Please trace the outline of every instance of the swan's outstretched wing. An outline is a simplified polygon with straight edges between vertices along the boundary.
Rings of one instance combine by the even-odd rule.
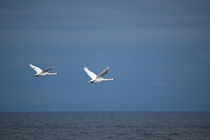
[[[108,67],[104,69],[101,73],[96,76],[101,77],[102,77],[106,74],[108,73],[109,69],[109,67]]]
[[[29,65],[32,69],[36,71],[37,74],[43,72],[41,71],[43,70],[38,67],[31,64],[29,64]]]
[[[49,68],[48,68],[42,71],[47,72],[50,70],[54,69],[56,67],[51,67]]]
[[[84,71],[88,74],[91,79],[94,79],[98,76],[92,72],[86,67],[84,67]]]

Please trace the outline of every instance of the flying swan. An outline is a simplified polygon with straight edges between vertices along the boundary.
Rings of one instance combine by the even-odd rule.
[[[34,74],[34,77],[42,77],[48,75],[58,75],[58,73],[50,73],[47,71],[54,69],[54,67],[46,68],[48,69],[43,70],[40,68],[31,64],[28,65],[31,67],[35,72],[36,70],[36,74]]]
[[[92,83],[96,83],[104,81],[108,81],[115,80],[114,78],[106,79],[103,78],[104,75],[108,73],[109,69],[109,67],[105,68],[101,73],[97,75],[92,72],[86,67],[84,67],[84,70],[88,75],[91,79],[91,80],[87,82]]]

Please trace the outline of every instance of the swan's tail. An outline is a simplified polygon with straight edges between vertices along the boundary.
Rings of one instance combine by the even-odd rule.
[[[89,80],[91,81],[87,81],[90,83],[94,83],[94,80]]]

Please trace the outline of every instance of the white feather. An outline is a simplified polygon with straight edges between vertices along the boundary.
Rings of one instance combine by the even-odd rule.
[[[98,76],[92,72],[86,67],[84,67],[84,70],[88,75],[91,79],[94,79]]]
[[[109,67],[108,67],[101,72],[101,73],[97,75],[92,72],[86,67],[84,67],[84,71],[90,76],[91,80],[88,82],[92,83],[96,83],[104,81],[109,81],[114,80],[116,79],[112,78],[107,79],[103,78],[104,75],[108,73],[109,69]]]
[[[36,71],[37,74],[40,74],[43,70],[40,68],[31,64],[29,64],[30,67],[35,71]]]

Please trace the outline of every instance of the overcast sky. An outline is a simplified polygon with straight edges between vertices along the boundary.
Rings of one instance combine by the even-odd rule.
[[[210,1],[204,0],[105,0],[0,0],[0,111],[210,111]],[[87,83],[90,79],[83,70],[83,66],[88,66],[89,69],[96,73],[100,73],[105,67],[110,66],[110,72],[104,77],[109,78],[113,77],[117,80],[95,84]],[[27,65],[31,63],[44,69],[51,66],[57,67],[51,72],[59,72],[60,76],[51,76],[38,78],[33,76],[34,71]]]

